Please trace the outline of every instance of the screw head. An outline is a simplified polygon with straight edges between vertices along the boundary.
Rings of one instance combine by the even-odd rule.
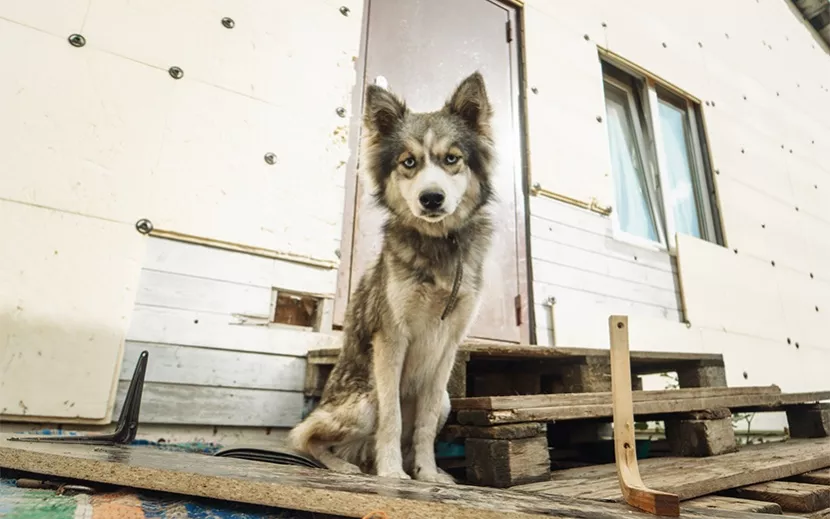
[[[68,42],[74,47],[79,48],[85,46],[86,42],[85,37],[79,34],[73,34],[68,37]]]
[[[267,164],[272,165],[276,164],[277,160],[277,156],[273,153],[269,152],[264,155],[264,159]]]
[[[342,118],[345,118],[346,116],[346,109],[342,107],[338,107],[336,110],[337,115]]]
[[[603,119],[602,120],[602,116],[597,116],[596,119],[597,122],[601,123]]]
[[[225,18],[222,18],[221,22],[224,27],[228,29],[231,29],[235,27],[235,21],[232,19],[228,17],[223,17]]]
[[[533,94],[538,94],[539,91],[537,87],[532,87],[531,90]]]
[[[154,229],[153,225],[151,221],[147,219],[141,219],[136,222],[135,227],[138,232],[145,235],[150,233]]]
[[[350,11],[349,7],[345,6],[341,6],[339,10],[342,15],[345,16],[349,16],[350,12]]]
[[[177,80],[182,78],[184,73],[182,69],[181,68],[176,66],[173,66],[168,69],[169,74],[172,78]]]

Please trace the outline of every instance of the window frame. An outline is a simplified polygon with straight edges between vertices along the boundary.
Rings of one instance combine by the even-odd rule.
[[[655,241],[623,231],[616,211],[612,211],[613,238],[646,248],[676,254],[676,231],[673,207],[666,207],[671,198],[667,196],[670,183],[659,111],[659,102],[670,104],[685,113],[685,131],[689,165],[691,173],[701,239],[721,245],[721,234],[718,229],[719,213],[714,195],[714,182],[707,159],[709,153],[705,148],[704,130],[698,115],[699,104],[646,76],[634,72],[602,58],[603,93],[607,111],[606,84],[624,92],[628,100],[642,161],[646,176],[650,208],[656,225],[659,241]],[[622,80],[620,76],[630,80],[636,88]],[[616,175],[611,173],[612,182],[618,182]],[[640,101],[639,107],[635,95],[635,89],[639,95]]]

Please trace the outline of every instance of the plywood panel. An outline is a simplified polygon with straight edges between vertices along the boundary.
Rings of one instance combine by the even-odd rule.
[[[309,349],[314,349],[338,346],[340,342],[339,336],[276,325],[266,326],[255,324],[243,324],[241,319],[226,315],[185,310],[136,306],[127,336],[128,340],[155,343],[165,343],[179,345],[296,356],[304,356]]]
[[[198,348],[165,344],[143,343],[127,341],[120,376],[120,380],[129,381],[132,376],[136,363],[141,352],[146,350],[150,354],[145,381],[152,382],[223,388],[237,388],[290,391],[303,391],[305,362],[302,358],[255,353]],[[182,412],[191,413],[190,409]]]
[[[291,427],[300,422],[303,406],[303,392],[291,392],[250,389],[235,389],[152,383],[147,383],[143,389],[141,412],[141,422],[146,423],[173,424],[186,425],[196,423],[204,425],[258,427]],[[129,384],[127,380],[118,384],[118,404],[112,414],[113,419],[117,419]]]
[[[21,417],[77,418],[95,420],[108,418],[124,340],[135,296],[144,243],[143,238],[130,226],[0,200],[0,243],[4,244],[0,262],[0,339],[0,415]]]
[[[145,210],[152,191],[147,180],[152,174],[162,142],[164,123],[171,106],[174,81],[164,72],[87,47],[75,48],[66,43],[66,36],[56,37],[0,19],[0,47],[6,49],[25,48],[26,52],[0,52],[0,68],[7,71],[0,85],[0,129],[5,149],[0,155],[0,171],[7,172],[0,186],[0,197],[77,213],[132,223],[142,217],[154,217]],[[74,2],[55,2],[56,8],[45,8],[45,3],[37,1],[30,7],[41,6],[45,22]],[[3,2],[9,4],[31,6],[28,2]]]
[[[362,2],[358,0],[337,3],[311,0],[301,2],[244,0],[229,3],[217,0],[180,0],[172,4],[163,0],[145,0],[141,2],[126,0],[111,0],[91,3],[84,32],[91,44],[110,52],[165,70],[172,65],[182,67],[185,76],[280,106],[325,107],[320,113],[333,114],[336,107],[348,102],[354,78],[352,59],[358,52]],[[226,29],[221,23],[222,17],[231,17],[235,23],[233,29]],[[351,9],[351,16],[343,16],[338,9],[342,4]],[[148,28],[152,28],[153,38],[146,38]],[[293,126],[307,122],[295,120]]]
[[[339,103],[296,103],[290,106],[278,107],[202,83],[188,80],[187,76],[176,84],[175,106],[168,118],[161,155],[152,180],[155,196],[146,211],[158,228],[332,260],[339,245],[343,206],[342,178],[348,150],[344,133],[346,122],[334,113]],[[262,158],[267,151],[277,154],[277,163],[269,166]]]
[[[684,309],[688,321],[697,326],[780,341],[786,338],[786,327],[782,317],[782,302],[775,279],[775,268],[768,262],[754,258],[746,254],[736,254],[731,250],[685,235],[678,235],[678,265]]]
[[[37,29],[66,39],[71,34],[81,31],[85,15],[89,4],[89,0],[68,0],[57,2],[50,0],[28,0],[23,2],[15,0],[0,0],[0,18]]]
[[[272,287],[292,291],[308,292],[318,294],[333,294],[336,282],[336,270],[319,268],[296,263],[198,245],[151,237],[148,241],[147,254],[144,265],[145,269],[262,287]]]

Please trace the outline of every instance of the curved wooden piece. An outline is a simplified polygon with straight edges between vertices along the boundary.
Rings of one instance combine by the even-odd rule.
[[[642,480],[637,463],[629,350],[628,321],[627,316],[610,316],[609,321],[611,358],[613,414],[615,450],[615,458],[620,486],[625,501],[630,505],[655,515],[679,517],[679,499],[677,495],[653,490],[646,487]]]

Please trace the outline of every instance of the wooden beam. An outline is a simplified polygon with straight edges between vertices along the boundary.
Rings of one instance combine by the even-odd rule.
[[[628,504],[655,515],[678,517],[680,513],[678,496],[670,493],[653,490],[645,485],[640,475],[635,446],[636,442],[635,437],[628,336],[628,319],[624,316],[610,316],[609,321],[612,380],[615,456],[618,478],[623,497]]]
[[[815,471],[790,477],[789,480],[797,482],[830,486],[830,469],[825,469],[823,470]]]

